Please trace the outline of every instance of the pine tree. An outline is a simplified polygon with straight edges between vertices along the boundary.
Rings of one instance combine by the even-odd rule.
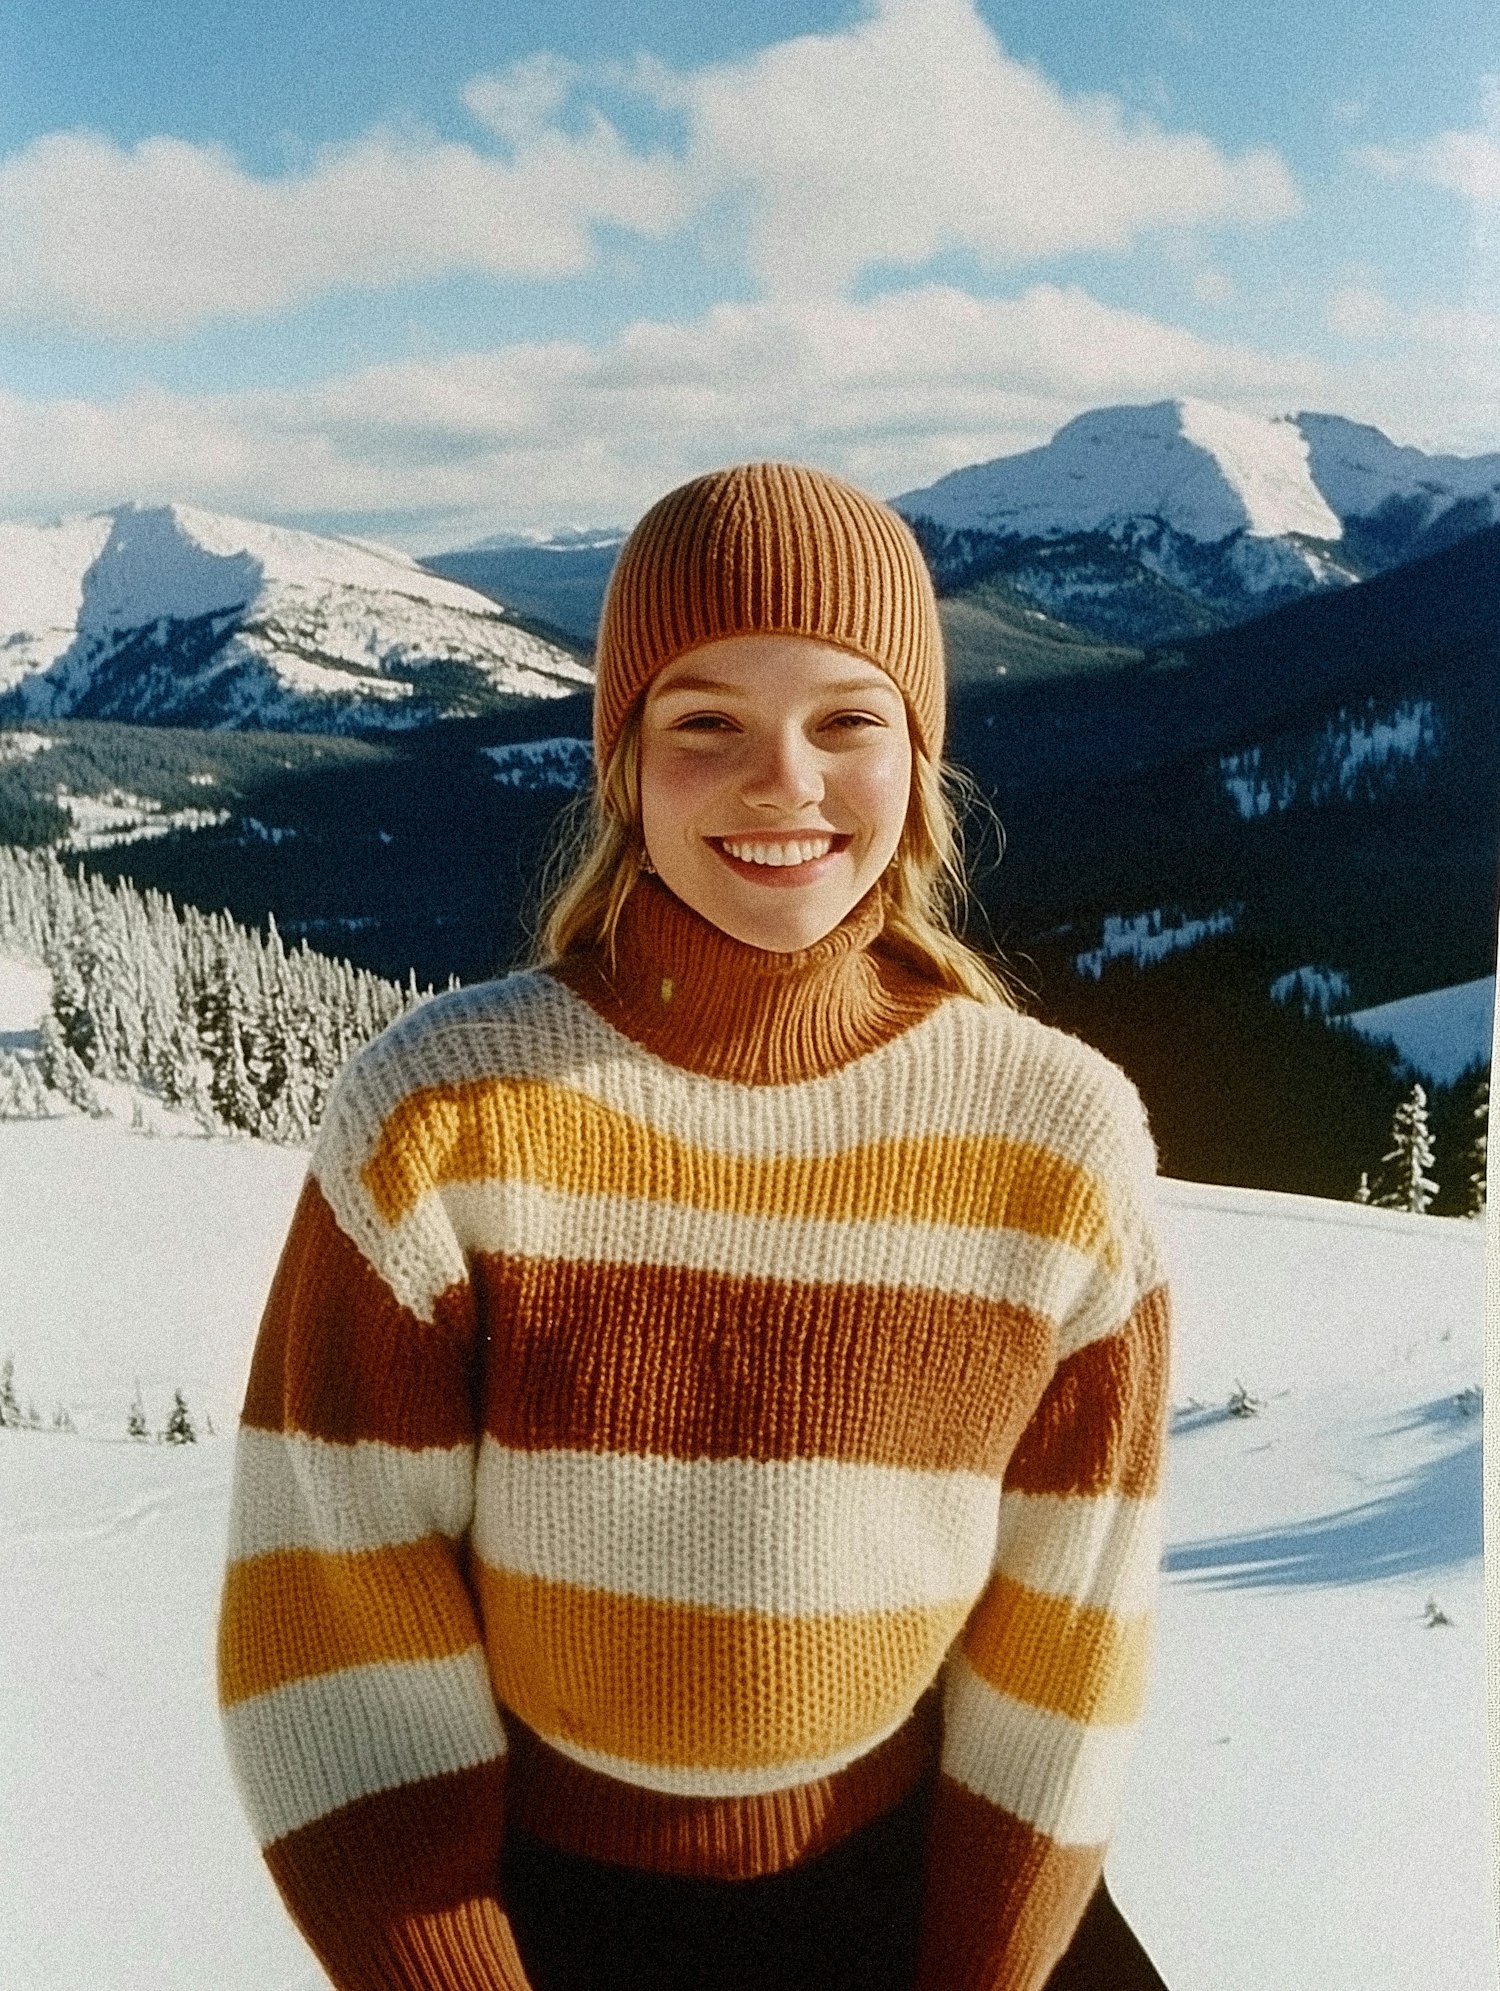
[[[33,1119],[48,1117],[47,1091],[35,1061],[21,1054],[0,1050],[0,1120]]]
[[[1466,1208],[1469,1215],[1481,1215],[1486,1208],[1487,1192],[1487,1136],[1489,1112],[1489,1080],[1482,1077],[1477,1081],[1472,1115],[1476,1128],[1468,1155],[1470,1170],[1466,1186],[1467,1191]]]
[[[127,1416],[127,1434],[130,1439],[145,1441],[149,1434],[138,1382]]]
[[[1372,1201],[1372,1191],[1368,1171],[1361,1171],[1358,1186],[1353,1200],[1362,1205],[1369,1205]]]
[[[174,1390],[173,1406],[162,1435],[165,1442],[179,1444],[196,1442],[197,1433],[181,1390]]]
[[[43,1024],[33,1069],[43,1083],[85,1112],[103,1113],[93,1080],[124,1080],[193,1111],[208,1134],[235,1127],[280,1141],[305,1143],[314,1132],[335,1075],[355,1049],[430,992],[402,986],[309,949],[305,938],[289,951],[271,920],[264,935],[222,914],[175,906],[169,896],[65,869],[52,851],[0,847],[0,942],[46,963],[53,976],[53,1004]],[[6,1066],[0,1077],[0,1113],[32,1101],[31,1083]]]
[[[1426,1213],[1439,1186],[1427,1173],[1433,1162],[1433,1149],[1427,1115],[1427,1096],[1420,1083],[1414,1083],[1393,1116],[1390,1150],[1382,1157],[1380,1189],[1374,1200],[1381,1207],[1402,1209],[1419,1214]]]
[[[19,1428],[23,1422],[21,1407],[14,1385],[14,1357],[8,1354],[0,1368],[0,1428]]]

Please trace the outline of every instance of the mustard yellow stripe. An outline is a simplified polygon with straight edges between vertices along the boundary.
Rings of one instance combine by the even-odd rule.
[[[219,1628],[219,1694],[225,1707],[300,1679],[382,1662],[449,1658],[477,1644],[479,1630],[449,1543],[431,1536],[426,1541],[351,1553],[298,1550],[279,1551],[231,1564],[226,1576]]]
[[[1137,1720],[1143,1702],[1150,1629],[1149,1614],[1120,1618],[1107,1611],[1041,1593],[997,1575],[976,1607],[963,1633],[963,1653],[980,1678],[1010,1698],[1084,1722],[1103,1725],[1125,1725]]]
[[[997,1136],[938,1133],[882,1139],[837,1155],[755,1157],[718,1152],[667,1134],[572,1089],[540,1080],[502,1077],[423,1089],[406,1096],[391,1113],[363,1170],[363,1180],[382,1218],[392,1225],[411,1209],[426,1189],[447,1182],[514,1178],[582,1195],[627,1196],[732,1214],[778,1216],[808,1215],[832,1222],[901,1219],[948,1226],[1016,1229],[1061,1241],[1115,1265],[1117,1257],[1101,1186],[1087,1170],[1046,1148]]]
[[[476,1559],[491,1675],[498,1698],[541,1735],[635,1763],[737,1770],[826,1758],[885,1731],[909,1709],[914,1691],[932,1678],[963,1617],[962,1604],[799,1618],[719,1611],[592,1590],[495,1569]]]

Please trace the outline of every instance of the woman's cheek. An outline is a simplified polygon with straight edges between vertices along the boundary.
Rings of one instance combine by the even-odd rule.
[[[903,744],[901,752],[871,755],[863,764],[849,771],[843,793],[863,819],[870,823],[876,835],[897,835],[905,821],[910,794],[910,750]]]
[[[665,743],[642,757],[642,807],[644,815],[676,819],[688,817],[710,802],[725,779],[724,753],[714,747],[679,748]]]

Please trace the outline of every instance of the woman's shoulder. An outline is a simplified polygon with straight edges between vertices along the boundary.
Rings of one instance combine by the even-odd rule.
[[[487,1086],[497,1079],[537,1077],[568,1055],[577,1029],[577,1007],[552,978],[540,970],[519,970],[503,976],[435,994],[411,1007],[353,1054],[342,1069],[330,1100],[330,1111],[368,1126],[381,1124],[405,1102],[422,1095],[449,1099],[469,1087]]]
[[[928,1049],[948,1085],[961,1089],[976,1113],[991,1117],[996,1131],[1076,1156],[1102,1159],[1115,1148],[1134,1150],[1129,1159],[1139,1162],[1142,1143],[1153,1168],[1156,1158],[1140,1093],[1127,1073],[1099,1049],[1071,1033],[1014,1008],[954,996],[934,1017]]]

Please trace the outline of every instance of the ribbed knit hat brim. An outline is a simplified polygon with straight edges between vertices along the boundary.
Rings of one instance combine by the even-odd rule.
[[[945,708],[943,645],[932,581],[910,528],[890,507],[828,473],[784,462],[753,462],[703,475],[666,494],[639,521],[623,547],[607,588],[596,648],[595,764],[605,767],[633,706],[655,675],[674,658],[723,637],[755,633],[804,635],[849,651],[887,672],[906,697],[919,745],[934,760],[941,754]]]

